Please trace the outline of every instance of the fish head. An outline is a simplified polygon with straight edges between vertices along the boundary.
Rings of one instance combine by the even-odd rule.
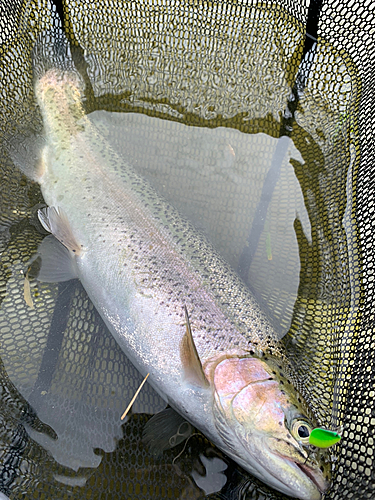
[[[225,444],[225,451],[248,471],[275,489],[290,496],[304,500],[320,500],[321,494],[327,490],[329,485],[330,466],[327,452],[316,449],[310,446],[308,441],[311,430],[317,426],[317,422],[309,414],[307,406],[292,385],[286,379],[282,380],[278,371],[267,362],[253,358],[228,358],[221,361],[213,368],[211,376],[214,389],[214,405],[215,425],[219,435]]]

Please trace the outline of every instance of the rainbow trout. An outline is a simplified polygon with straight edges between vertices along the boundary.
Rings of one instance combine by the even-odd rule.
[[[326,458],[308,445],[309,432],[318,425],[295,386],[296,379],[275,333],[249,290],[206,239],[120,157],[116,154],[83,114],[81,83],[75,72],[50,69],[39,78],[35,86],[36,97],[44,120],[45,141],[39,162],[32,175],[40,184],[48,208],[39,212],[41,223],[53,234],[45,239],[40,250],[42,265],[39,278],[45,281],[62,281],[78,277],[114,337],[142,375],[149,373],[149,382],[171,407],[206,435],[223,451],[249,472],[277,490],[293,497],[308,500],[319,500],[328,486],[329,468]]]

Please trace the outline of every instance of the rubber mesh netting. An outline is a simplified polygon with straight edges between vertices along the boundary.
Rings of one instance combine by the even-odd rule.
[[[156,458],[142,443],[142,429],[149,416],[164,406],[150,387],[143,390],[125,424],[119,417],[142,379],[111,337],[79,283],[42,284],[31,281],[31,293],[26,291],[24,272],[44,235],[37,223],[36,210],[44,202],[38,186],[23,175],[8,154],[10,143],[27,149],[43,127],[33,94],[33,49],[37,41],[47,44],[63,30],[71,45],[72,58],[85,83],[85,109],[99,129],[177,208],[197,225],[250,286],[285,343],[307,397],[322,425],[330,428],[342,425],[342,441],[332,452],[333,474],[329,500],[374,498],[375,363],[374,298],[374,133],[375,129],[374,68],[374,9],[371,1],[322,1],[316,40],[307,55],[304,51],[308,0],[268,2],[236,1],[209,2],[162,0],[118,1],[67,1],[57,7],[46,1],[3,0],[0,21],[1,171],[0,198],[0,342],[1,369],[0,490],[11,498],[76,499],[240,498],[263,499],[285,498],[247,475],[197,432],[187,443]],[[297,106],[289,117],[292,101]],[[260,229],[253,223],[263,219]]]

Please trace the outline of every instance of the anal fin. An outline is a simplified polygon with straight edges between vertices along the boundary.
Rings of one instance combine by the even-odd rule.
[[[82,252],[82,246],[78,243],[73,234],[67,217],[64,211],[58,207],[46,207],[38,211],[38,216],[41,223],[45,230],[53,234],[57,240],[59,240],[65,247],[76,255],[80,255]]]
[[[38,281],[50,283],[54,283],[67,281],[78,278],[76,263],[73,254],[52,235],[49,235],[43,239],[38,248],[37,254],[35,255],[30,263],[31,274],[35,276]],[[37,269],[38,264],[39,264],[39,268]]]

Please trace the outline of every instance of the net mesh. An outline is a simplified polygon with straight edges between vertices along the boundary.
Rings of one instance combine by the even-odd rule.
[[[343,441],[334,449],[332,487],[326,498],[334,499],[374,497],[373,446],[375,423],[373,376],[374,357],[373,220],[373,150],[375,125],[373,72],[375,19],[371,1],[361,2],[328,0],[321,3],[317,44],[306,54],[304,50],[308,1],[250,2],[190,2],[147,0],[127,2],[69,0],[57,5],[44,1],[4,1],[0,22],[1,168],[0,201],[0,329],[1,381],[0,490],[12,498],[235,498],[272,499],[284,497],[244,474],[200,435],[175,450],[155,459],[140,440],[147,415],[163,407],[159,397],[149,388],[142,393],[132,416],[123,426],[118,418],[141,379],[107,331],[81,286],[75,283],[66,286],[31,284],[32,309],[26,302],[24,272],[42,237],[36,226],[35,208],[44,202],[38,186],[21,173],[15,157],[9,158],[9,143],[34,152],[31,143],[42,127],[33,92],[32,51],[38,39],[63,29],[71,44],[72,58],[85,83],[85,109],[116,149],[137,160],[139,171],[205,234],[251,287],[285,342],[308,399],[323,426],[343,425]],[[215,475],[217,482],[225,473],[227,480],[221,491],[199,481],[215,458],[224,461],[228,469]],[[289,132],[285,115],[297,80],[297,105]],[[253,222],[266,205],[265,226],[254,242]],[[140,147],[136,137],[141,137],[147,148]],[[287,140],[280,147],[280,130]],[[104,111],[122,113],[112,116],[100,114]],[[154,118],[164,119],[158,129]]]

